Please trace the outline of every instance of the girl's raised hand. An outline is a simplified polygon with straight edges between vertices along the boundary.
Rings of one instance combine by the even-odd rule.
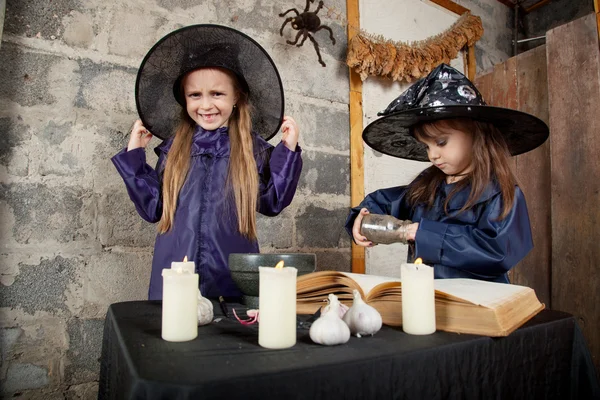
[[[283,122],[281,128],[283,134],[282,137],[282,141],[287,148],[292,151],[295,151],[298,141],[299,133],[299,129],[297,123],[292,117],[286,116],[283,118]]]
[[[127,147],[127,151],[140,147],[145,148],[148,144],[152,138],[152,134],[146,129],[142,123],[142,121],[138,119],[134,124],[130,136],[129,142]]]
[[[369,212],[366,208],[362,208],[356,218],[353,225],[352,231],[354,240],[358,246],[369,247],[375,245],[360,233],[360,228],[362,220],[364,215],[369,214]]]

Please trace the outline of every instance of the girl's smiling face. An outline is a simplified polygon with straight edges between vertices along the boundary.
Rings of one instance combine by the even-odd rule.
[[[431,162],[448,176],[454,176],[467,174],[472,170],[473,138],[471,134],[464,131],[453,128],[442,121],[429,124],[424,129],[427,133],[429,137],[418,137],[418,140],[426,145],[428,157]],[[455,181],[460,179],[458,179],[449,181]]]
[[[203,68],[191,72],[186,75],[182,82],[184,95],[186,100],[186,110],[190,117],[199,125],[206,130],[215,130],[221,127],[228,126],[228,122],[237,99],[237,95],[232,78],[226,73],[218,69],[210,68]]]

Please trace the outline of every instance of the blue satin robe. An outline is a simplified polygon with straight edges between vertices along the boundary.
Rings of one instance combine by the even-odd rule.
[[[226,190],[230,145],[227,127],[212,131],[206,131],[198,126],[193,139],[190,167],[187,179],[179,195],[172,230],[156,236],[148,298],[154,300],[162,298],[162,268],[170,268],[171,262],[183,260],[185,256],[196,263],[196,270],[200,277],[200,288],[203,295],[209,297],[223,296],[230,297],[242,296],[232,279],[228,266],[229,253],[259,253],[258,242],[250,240],[239,233],[234,198],[230,190]],[[291,203],[296,190],[302,167],[301,149],[297,147],[296,151],[291,151],[281,143],[274,147],[257,135],[254,135],[254,150],[259,176],[259,191],[258,212],[268,216],[275,216]],[[147,164],[144,150],[140,148],[129,151],[123,150],[111,159],[125,183],[128,193],[140,216],[148,222],[158,222],[162,214],[161,180],[167,155],[172,144],[172,138],[165,141],[154,150],[159,156],[156,170]]]
[[[358,207],[352,209],[346,222],[346,229],[352,237],[352,225],[361,208],[367,208],[371,213],[391,215],[402,220],[409,220],[419,223],[413,248],[409,248],[409,259],[421,257],[424,263],[433,266],[435,278],[470,278],[505,283],[509,282],[507,272],[526,256],[533,246],[530,223],[525,198],[519,187],[515,185],[515,200],[510,213],[501,221],[497,220],[502,210],[503,204],[499,187],[496,182],[491,182],[471,209],[458,213],[468,199],[470,187],[465,188],[453,196],[448,207],[448,216],[444,211],[444,203],[454,185],[442,183],[438,190],[433,208],[427,209],[423,204],[411,208],[405,201],[407,186],[382,189],[369,194]]]

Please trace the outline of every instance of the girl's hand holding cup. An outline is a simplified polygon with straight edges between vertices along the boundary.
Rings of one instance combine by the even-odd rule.
[[[369,213],[368,209],[362,208],[356,218],[353,225],[352,231],[354,240],[357,245],[364,247],[370,247],[374,245],[373,242],[369,241],[366,237],[361,234],[360,232],[363,216]]]

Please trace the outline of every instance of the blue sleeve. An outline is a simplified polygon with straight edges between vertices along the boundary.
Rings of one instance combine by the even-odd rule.
[[[422,218],[419,223],[415,241],[415,254],[429,264],[440,264],[446,267],[465,271],[482,276],[496,276],[504,274],[524,258],[533,247],[530,223],[525,198],[521,190],[517,186],[513,206],[509,214],[501,221],[497,220],[502,210],[503,205],[500,193],[481,206],[485,207],[478,220],[473,224],[462,225],[433,221]]]
[[[299,146],[296,147],[296,151],[290,151],[282,142],[271,150],[266,160],[259,165],[259,194],[258,211],[262,214],[269,216],[276,216],[286,207],[291,203],[296,191],[302,169],[303,163],[301,156],[301,150]]]
[[[139,215],[145,220],[153,223],[159,221],[162,215],[162,204],[160,179],[156,170],[147,164],[145,152],[144,148],[137,148],[130,151],[125,149],[117,154],[111,159],[126,186],[130,199],[134,204]],[[164,157],[161,152],[157,166],[161,165],[162,161]]]
[[[377,190],[367,195],[360,205],[351,209],[346,221],[345,226],[347,232],[352,238],[352,227],[357,216],[362,208],[367,208],[369,212],[375,214],[390,215],[403,220],[409,219],[409,209],[406,204],[405,199],[405,195],[407,190],[407,186],[400,186]]]

